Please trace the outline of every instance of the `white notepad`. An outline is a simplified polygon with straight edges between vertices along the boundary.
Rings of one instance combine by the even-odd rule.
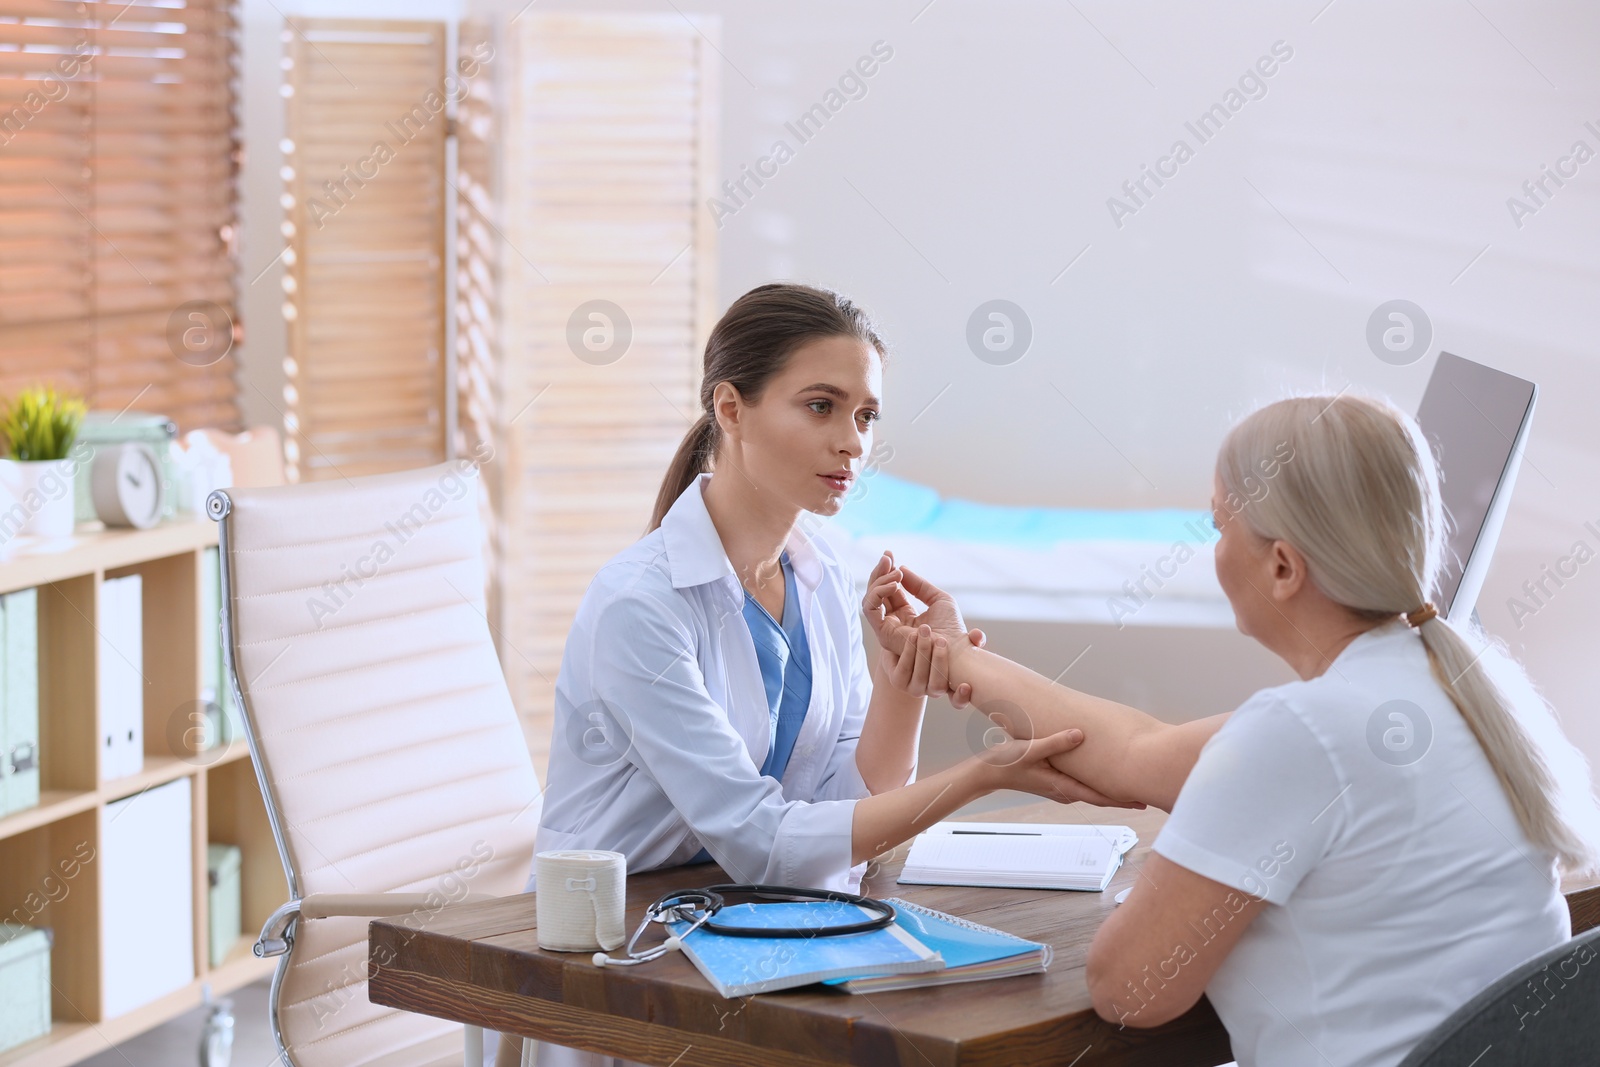
[[[1137,842],[1137,835],[1130,827],[1110,825],[1002,823],[946,821],[935,824],[916,838],[897,882],[904,884],[920,884],[1103,891],[1120,866],[1123,857]]]

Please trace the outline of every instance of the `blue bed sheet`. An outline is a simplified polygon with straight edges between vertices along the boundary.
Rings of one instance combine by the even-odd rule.
[[[1130,510],[1028,507],[993,505],[960,499],[942,499],[935,489],[876,470],[862,477],[852,489],[834,522],[852,537],[913,533],[953,541],[996,543],[1028,548],[1047,548],[1063,541],[1108,540],[1169,543],[1213,538],[1209,511],[1171,508]]]

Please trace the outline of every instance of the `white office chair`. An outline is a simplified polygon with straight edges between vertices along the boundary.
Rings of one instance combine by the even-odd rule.
[[[289,886],[290,899],[264,924],[255,954],[282,957],[271,984],[270,1021],[280,1052],[293,1067],[480,1067],[483,1033],[457,1024],[371,1004],[367,996],[369,918],[411,914],[420,929],[443,902],[522,892],[530,870],[542,796],[486,620],[476,471],[467,463],[449,463],[419,470],[282,487],[218,490],[208,500],[208,512],[219,524],[223,582],[222,634],[226,665]]]

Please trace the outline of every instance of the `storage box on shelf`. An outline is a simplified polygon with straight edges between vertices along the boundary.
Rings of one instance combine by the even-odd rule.
[[[242,918],[242,888],[240,879],[241,851],[236,845],[214,842],[208,845],[208,868],[207,872],[209,911],[208,948],[211,967],[219,967],[238,944],[243,933]]]
[[[217,705],[216,626],[215,563],[206,556],[217,540],[209,520],[184,518],[146,530],[84,531],[67,543],[19,547],[0,566],[0,594],[35,589],[38,703],[38,801],[0,817],[0,921],[51,931],[51,1030],[0,1054],[0,1067],[66,1067],[201,1004],[203,982],[219,995],[271,974],[273,963],[252,957],[253,935],[288,891],[244,739]],[[96,630],[107,620],[106,581],[136,575],[140,586],[137,651],[120,664],[124,684],[138,684],[142,700],[117,702],[117,691],[101,692],[107,658],[128,650],[107,647]],[[208,846],[214,842],[238,847],[239,929],[224,921],[235,940],[213,956]],[[158,945],[165,951],[161,981],[128,982],[127,963]],[[164,849],[162,884],[129,874],[127,857]],[[113,724],[123,740],[132,729],[140,750],[119,756],[106,742]],[[119,708],[139,707],[138,722],[106,722]]]
[[[0,1052],[47,1034],[51,1025],[50,933],[47,929],[0,921]]]

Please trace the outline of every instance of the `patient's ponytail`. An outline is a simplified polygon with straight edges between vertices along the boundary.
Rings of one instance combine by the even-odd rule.
[[[834,336],[849,336],[871,345],[882,359],[888,351],[867,314],[847,298],[831,291],[794,283],[775,283],[759,286],[735,300],[711,332],[706,345],[700,392],[700,414],[677,449],[659,490],[647,532],[655,530],[677,499],[702,474],[713,468],[722,433],[712,408],[715,389],[720,382],[729,382],[748,403],[756,404],[770,379],[782,370],[790,353],[808,341]]]
[[[1290,543],[1305,557],[1312,580],[1329,598],[1376,623],[1414,612],[1434,597],[1446,550],[1446,523],[1434,456],[1414,419],[1384,401],[1343,394],[1336,397],[1295,397],[1271,404],[1249,415],[1229,432],[1219,453],[1217,473],[1224,491],[1245,503],[1237,512],[1258,536]],[[1600,858],[1600,817],[1583,754],[1561,732],[1553,711],[1503,645],[1482,632],[1435,615],[1418,626],[1433,673],[1479,742],[1527,838],[1570,872],[1593,869]]]

